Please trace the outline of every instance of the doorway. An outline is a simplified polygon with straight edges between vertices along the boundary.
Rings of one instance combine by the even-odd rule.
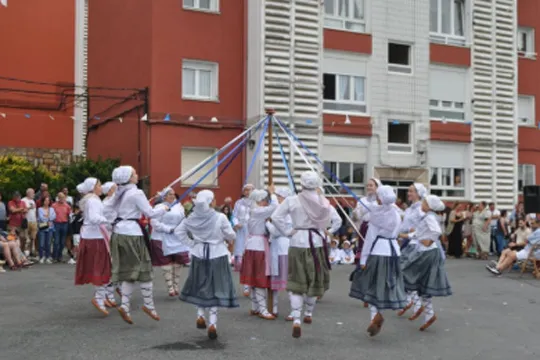
[[[407,203],[407,196],[408,188],[414,183],[413,181],[399,180],[400,181],[392,180],[387,180],[381,179],[381,181],[384,185],[388,185],[393,187],[397,194],[398,201],[397,202],[399,203],[404,202],[402,203]]]

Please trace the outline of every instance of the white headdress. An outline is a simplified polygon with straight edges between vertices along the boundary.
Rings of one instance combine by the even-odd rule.
[[[322,183],[320,177],[316,172],[312,171],[305,171],[301,176],[301,184],[303,189],[314,190],[322,186]]]
[[[87,194],[91,192],[92,192],[98,181],[96,178],[91,177],[84,179],[84,182],[79,184],[76,188],[79,193],[83,195]]]
[[[286,198],[291,195],[291,192],[289,188],[285,187],[280,187],[275,189],[275,194],[283,198]]]
[[[268,198],[268,192],[265,190],[260,190],[256,189],[252,191],[249,198],[255,202],[259,202],[264,200],[264,199]]]
[[[195,207],[193,208],[195,209],[205,211],[209,208],[214,198],[214,194],[212,191],[208,190],[201,190],[197,195],[193,202]]]
[[[427,190],[426,188],[423,184],[419,183],[415,183],[413,184],[420,198],[421,199],[423,199],[427,194]]]
[[[134,171],[134,168],[130,166],[121,166],[114,169],[112,175],[112,181],[119,185],[124,185],[128,183]]]
[[[430,209],[436,212],[442,211],[444,210],[446,206],[445,205],[440,198],[434,195],[429,195],[425,197],[425,200],[428,205]]]
[[[102,185],[102,192],[105,194],[107,194],[115,183],[111,181],[110,182],[106,182],[106,183]]]

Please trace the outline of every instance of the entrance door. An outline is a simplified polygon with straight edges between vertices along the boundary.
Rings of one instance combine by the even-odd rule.
[[[402,180],[398,181],[392,180],[387,180],[381,179],[381,182],[385,185],[387,185],[392,186],[397,193],[398,203],[403,202],[407,203],[407,194],[409,186],[413,184],[413,181],[408,181]],[[400,199],[401,201],[398,200]]]

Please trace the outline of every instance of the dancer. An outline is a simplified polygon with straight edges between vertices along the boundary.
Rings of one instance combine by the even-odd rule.
[[[415,183],[408,188],[408,199],[411,204],[406,210],[400,229],[400,233],[399,238],[401,242],[401,251],[400,262],[401,266],[407,262],[409,258],[417,249],[418,243],[415,237],[415,231],[424,215],[421,208],[422,204],[422,199],[426,196],[427,191],[424,185],[419,183]],[[402,316],[415,304],[422,304],[420,303],[417,292],[407,292],[407,305],[398,312],[398,316]],[[418,312],[420,308],[413,308],[414,313]]]
[[[83,212],[83,224],[80,233],[81,238],[76,266],[75,285],[93,284],[95,288],[95,293],[92,303],[102,314],[107,315],[109,314],[106,308],[107,294],[106,285],[110,282],[111,274],[111,263],[107,243],[99,227],[108,221],[103,214],[103,210],[104,206],[99,197],[102,193],[101,183],[95,178],[89,177],[82,183],[77,186],[77,189],[84,197],[80,200],[79,205]]]
[[[291,293],[290,297],[292,313],[294,319],[292,336],[298,339],[301,335],[301,314],[305,303],[304,323],[311,324],[317,297],[322,296],[329,287],[330,280],[327,241],[325,230],[330,221],[331,211],[331,205],[325,197],[318,193],[317,189],[322,185],[319,175],[313,171],[306,171],[301,176],[302,191],[297,195],[288,197],[277,209],[271,218],[272,223],[284,234],[287,221],[287,215],[291,216],[294,231],[287,235],[291,237],[288,259],[288,277],[287,290]]]
[[[252,203],[249,198],[251,193],[254,189],[254,186],[250,184],[245,184],[242,190],[242,197],[235,204],[233,211],[233,217],[234,229],[236,232],[236,238],[234,242],[234,271],[240,272],[242,268],[242,264],[245,247],[245,242],[247,238],[248,234],[247,224]],[[243,294],[246,298],[251,294],[249,286],[243,284]]]
[[[368,205],[370,212],[370,225],[368,233],[363,245],[360,267],[355,270],[351,276],[352,285],[349,296],[369,303],[371,314],[371,321],[367,331],[370,336],[375,336],[380,332],[384,320],[380,311],[384,309],[402,309],[406,304],[406,295],[403,288],[403,278],[399,264],[400,251],[397,237],[401,223],[401,218],[399,213],[393,205],[397,199],[393,189],[389,186],[380,186],[377,190],[377,206],[372,203]]]
[[[366,207],[370,204],[376,204],[376,191],[382,184],[377,178],[372,178],[368,180],[366,188],[366,196],[361,198],[359,203],[358,201],[355,208],[353,211],[353,219],[357,221],[357,227],[360,231],[360,236],[358,240],[357,245],[356,261],[359,261],[364,240],[366,238],[369,227],[370,213]]]
[[[240,280],[241,283],[250,287],[252,304],[250,315],[256,315],[267,320],[274,320],[275,316],[268,311],[267,306],[267,290],[271,288],[271,262],[269,244],[266,227],[266,222],[278,206],[277,199],[273,193],[275,188],[271,185],[268,191],[264,190],[255,190],[251,193],[250,198],[253,202],[247,225],[248,229],[248,237],[246,241]]]
[[[402,268],[405,290],[408,291],[416,291],[421,299],[421,305],[415,304],[415,308],[420,309],[408,320],[414,320],[420,316],[423,310],[425,313],[425,319],[424,324],[420,327],[420,331],[424,331],[435,322],[437,318],[433,309],[432,300],[432,296],[448,296],[452,294],[451,289],[444,266],[445,260],[444,250],[440,242],[440,238],[442,231],[438,222],[435,212],[444,210],[445,206],[443,202],[436,196],[428,194],[422,202],[422,211],[427,214],[423,216],[416,230],[416,238],[418,242],[418,248],[409,258],[406,263],[402,263]]]
[[[232,308],[238,306],[231,270],[228,260],[228,249],[225,241],[231,242],[237,237],[225,215],[214,210],[216,203],[213,192],[209,190],[202,190],[197,194],[194,204],[193,212],[175,229],[175,234],[182,243],[190,248],[193,255],[188,277],[180,294],[180,300],[193,304],[197,306],[197,317],[196,326],[200,329],[206,328],[205,310],[209,313],[208,338],[217,339],[217,329],[218,307]]]
[[[278,293],[280,291],[286,290],[287,285],[288,267],[288,254],[290,239],[284,234],[288,234],[293,230],[292,225],[292,220],[289,215],[286,217],[284,233],[280,231],[269,221],[266,222],[266,226],[271,236],[270,247],[271,283],[271,288],[273,292],[273,306],[272,313],[276,318],[278,315],[278,304],[279,300]],[[281,187],[276,189],[275,192],[279,204],[283,203],[286,198],[290,196],[290,189]]]
[[[183,205],[179,203],[172,206],[176,199],[176,194],[172,188],[167,188],[162,192],[163,202],[155,206],[155,209],[165,207],[169,207],[170,211],[161,216],[151,219],[152,232],[151,241],[151,251],[152,265],[156,267],[161,267],[165,278],[169,296],[172,297],[179,294],[179,282],[181,267],[189,263],[189,249],[183,243],[176,241],[173,231],[180,224],[185,217]]]
[[[139,282],[141,291],[144,301],[143,311],[154,320],[159,321],[160,319],[154,307],[153,295],[152,268],[146,231],[139,223],[142,213],[149,218],[159,217],[170,209],[166,206],[153,210],[144,193],[137,188],[138,176],[135,170],[130,166],[121,166],[113,170],[112,179],[118,186],[113,203],[114,208],[118,215],[111,239],[110,247],[112,259],[112,283],[121,282],[122,304],[118,309],[124,321],[133,325],[130,310],[130,301],[134,288],[135,282]]]

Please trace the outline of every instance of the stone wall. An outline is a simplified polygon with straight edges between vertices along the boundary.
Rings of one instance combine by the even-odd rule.
[[[63,166],[68,165],[79,157],[72,155],[72,150],[66,149],[56,149],[34,148],[22,148],[0,147],[0,156],[11,155],[23,157],[30,161],[36,166],[43,165],[52,172],[55,173],[59,172]]]

